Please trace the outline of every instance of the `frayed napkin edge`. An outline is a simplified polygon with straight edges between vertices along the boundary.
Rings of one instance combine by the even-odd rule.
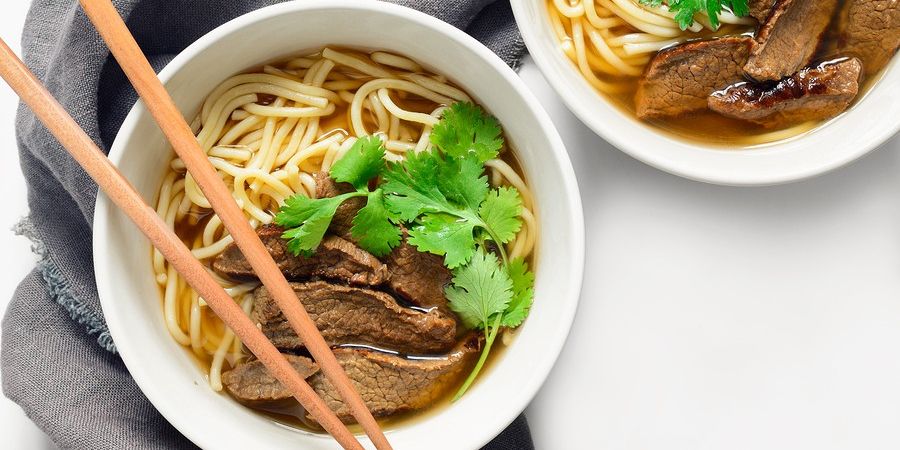
[[[52,298],[67,311],[73,320],[86,327],[88,335],[97,334],[97,342],[102,348],[115,354],[117,350],[107,326],[104,321],[81,300],[74,292],[69,282],[52,259],[48,250],[29,217],[24,217],[11,229],[15,234],[26,237],[31,243],[31,251],[39,257],[37,266]]]

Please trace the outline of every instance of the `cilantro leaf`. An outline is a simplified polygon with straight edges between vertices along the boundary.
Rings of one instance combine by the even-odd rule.
[[[714,29],[718,29],[720,24],[718,18],[718,16],[722,9],[722,0],[706,0],[705,10],[710,22]]]
[[[311,255],[318,246],[328,228],[339,205],[348,198],[361,195],[357,192],[352,192],[334,197],[315,199],[311,199],[303,195],[296,195],[287,199],[275,218],[275,223],[286,229],[281,238],[288,240],[287,245],[288,250],[296,255]]]
[[[470,221],[460,220],[448,214],[432,213],[423,216],[420,220],[420,225],[413,226],[409,231],[408,243],[414,246],[420,251],[445,256],[444,262],[448,268],[453,269],[469,261],[475,251],[475,241],[473,235],[475,224]]]
[[[693,25],[695,13],[705,13],[714,29],[718,29],[720,25],[718,16],[721,14],[723,7],[729,8],[736,16],[743,17],[749,14],[748,0],[669,0],[667,3],[669,10],[676,13],[674,19],[682,31]],[[662,5],[662,0],[640,0],[640,3],[652,7],[658,7]]]
[[[447,288],[445,292],[449,302],[449,306],[460,318],[465,326],[476,329],[483,329],[488,327],[488,321],[490,317],[503,312],[507,307],[513,295],[513,283],[508,274],[503,270],[495,256],[479,248],[473,255],[469,264],[454,270],[453,284]]]
[[[479,214],[494,238],[499,240],[498,244],[504,244],[512,240],[521,228],[521,222],[520,215],[522,211],[522,201],[516,189],[512,187],[501,187],[489,192],[479,209]]]
[[[483,165],[473,154],[458,158],[446,158],[433,148],[431,151],[409,154],[406,160],[400,163],[389,163],[384,175],[383,190],[394,195],[388,197],[388,207],[406,221],[411,221],[424,212],[444,211],[455,209],[455,204],[475,211],[483,201],[488,191],[488,182]]]
[[[512,328],[518,327],[522,323],[529,313],[534,297],[534,274],[529,271],[527,264],[520,257],[508,263],[507,272],[512,282],[512,298],[503,314],[501,322],[501,326]]]
[[[481,354],[474,368],[453,397],[453,401],[458,400],[469,388],[483,367],[501,327],[518,327],[523,322],[531,307],[534,294],[533,290],[534,276],[528,269],[527,264],[521,259],[517,259],[502,268],[496,257],[479,246],[469,264],[454,271],[453,284],[445,290],[450,309],[457,313],[466,327],[484,330],[485,344]]]
[[[386,204],[389,210],[398,215],[401,220],[411,222],[424,212],[436,212],[445,211],[453,208],[438,188],[439,168],[442,159],[435,150],[418,153],[409,153],[406,160],[400,163],[389,163],[383,175],[382,189],[389,194],[386,199]]]
[[[749,15],[749,5],[747,0],[730,0],[732,1],[725,0],[724,4],[729,7],[735,15],[740,17],[744,17]]]
[[[392,223],[392,215],[385,206],[383,192],[379,190],[368,192],[368,184],[370,180],[379,176],[385,168],[385,151],[381,138],[374,136],[366,136],[356,140],[344,156],[334,163],[329,174],[334,181],[349,183],[355,187],[356,191],[328,198],[310,199],[302,195],[296,195],[288,199],[275,218],[275,222],[285,228],[283,238],[288,240],[287,246],[289,251],[296,255],[310,255],[317,248],[329,226],[339,205],[348,198],[367,196],[366,206],[362,208],[353,219],[352,234],[362,248],[378,256],[383,256],[400,243],[400,229]]]
[[[331,178],[338,182],[346,182],[351,184],[358,190],[366,187],[371,179],[377,177],[385,166],[385,151],[381,139],[376,136],[366,136],[358,139],[342,158],[336,161],[330,171]]]
[[[383,193],[380,188],[368,194],[366,206],[361,209],[353,219],[352,234],[360,246],[376,256],[384,256],[400,243],[401,237],[400,229],[391,222],[391,215],[385,207]]]
[[[704,0],[684,0],[678,3],[674,3],[670,9],[676,13],[674,19],[678,24],[680,29],[683,31],[692,25],[694,21],[694,14],[700,10],[701,6],[699,3]],[[693,6],[679,6],[682,5],[687,5],[689,4]]]
[[[447,199],[472,210],[477,210],[480,204],[484,201],[489,189],[488,180],[482,163],[474,155],[470,154],[459,158],[451,158],[440,167],[439,175],[437,181],[440,190]]]
[[[471,152],[475,154],[480,162],[496,158],[503,145],[502,130],[497,119],[489,115],[480,107],[468,102],[457,102],[445,110],[438,124],[434,126],[430,136],[430,141],[450,157],[456,158],[465,156]]]

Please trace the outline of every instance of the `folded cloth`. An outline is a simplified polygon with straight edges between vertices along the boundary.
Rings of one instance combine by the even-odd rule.
[[[100,449],[189,448],[194,446],[165,421],[142,394],[117,355],[98,300],[91,255],[91,227],[97,187],[26,107],[20,107],[17,122],[17,137],[22,168],[28,183],[30,214],[15,230],[31,239],[40,260],[33,272],[19,285],[2,322],[2,374],[4,394],[19,404],[59,447]],[[35,0],[30,10],[23,35],[23,55],[26,63],[101,148],[108,150],[137,96],[75,0]],[[157,71],[193,41],[223,22],[258,8],[274,4],[278,0],[116,0],[115,4]],[[514,68],[525,50],[506,0],[395,0],[400,4],[418,9],[466,30],[502,57]],[[526,420],[521,416],[486,448],[494,449],[533,449]]]

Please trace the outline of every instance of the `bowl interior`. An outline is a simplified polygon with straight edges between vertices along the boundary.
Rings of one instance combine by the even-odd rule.
[[[395,448],[476,448],[494,437],[523,410],[544,380],[563,345],[576,308],[583,265],[583,217],[574,174],[561,141],[542,109],[516,76],[495,55],[459,30],[415,11],[380,2],[310,1],[286,3],[256,11],[226,24],[200,39],[170,63],[160,75],[185,117],[193,117],[207,93],[229,76],[272,60],[327,45],[374,48],[402,53],[445,75],[466,89],[501,120],[535,193],[540,229],[545,230],[539,241],[536,299],[532,314],[501,358],[458,403],[388,433]],[[297,448],[321,449],[337,447],[329,438],[282,426],[233,402],[227,395],[214,394],[193,358],[170,337],[163,323],[159,289],[153,279],[149,243],[103,194],[97,200],[94,224],[94,250],[98,289],[109,328],[128,369],[149,399],[172,424],[202,448]],[[140,101],[132,110],[121,129],[109,157],[150,203],[155,205],[156,193],[171,154],[168,144]]]
[[[726,185],[768,185],[800,180],[827,172],[855,160],[883,143],[900,129],[900,64],[895,57],[877,83],[851,109],[811,131],[795,138],[746,149],[732,149],[676,138],[636,119],[618,108],[591,87],[572,63],[560,49],[549,19],[547,0],[523,0],[510,3],[530,53],[544,75],[572,112],[592,130],[619,149],[648,164],[671,173],[691,179]]]

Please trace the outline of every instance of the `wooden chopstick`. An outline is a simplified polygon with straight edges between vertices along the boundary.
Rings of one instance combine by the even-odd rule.
[[[264,285],[268,288],[290,324],[332,384],[378,450],[387,450],[391,447],[378,424],[281,272],[208,159],[187,123],[160,81],[110,0],[80,0],[81,5],[153,116],[220,219]]]
[[[40,83],[1,38],[0,40],[0,75],[5,80],[116,205],[137,225],[140,230],[208,304],[217,315],[244,343],[279,381],[283,383],[314,418],[346,449],[362,450],[363,448],[348,429],[249,318],[240,307],[212,277],[186,246],[144,200],[65,110]]]

